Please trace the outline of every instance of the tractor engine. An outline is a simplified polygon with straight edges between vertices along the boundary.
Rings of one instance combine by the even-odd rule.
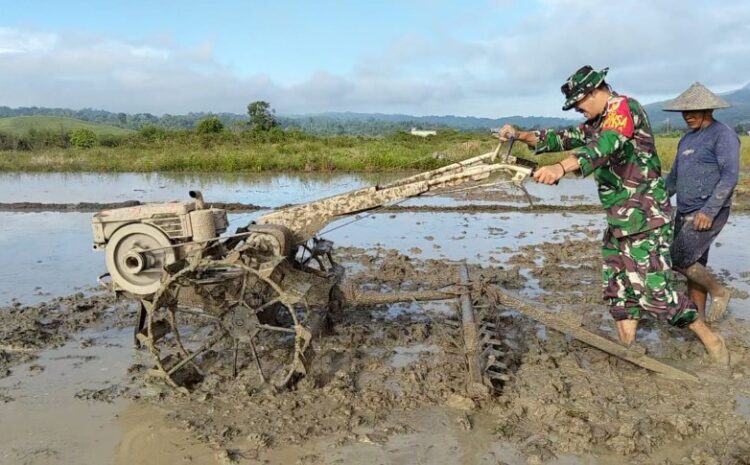
[[[92,221],[94,249],[106,251],[106,263],[113,290],[127,292],[136,296],[144,296],[152,294],[158,290],[164,267],[186,256],[192,248],[204,248],[207,242],[225,232],[228,226],[226,210],[206,207],[200,191],[189,191],[195,202],[174,202],[142,205],[102,211],[94,215]]]

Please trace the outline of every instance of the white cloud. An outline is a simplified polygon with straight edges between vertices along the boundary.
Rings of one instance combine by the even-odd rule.
[[[20,31],[13,29],[0,27],[0,53],[42,53],[47,52],[53,48],[57,40],[56,35],[48,33],[37,33]]]
[[[403,112],[414,114],[447,114],[497,116],[514,114],[561,115],[559,86],[566,76],[583,64],[610,68],[609,80],[618,90],[645,101],[677,94],[697,79],[720,92],[749,82],[750,73],[750,3],[732,0],[721,2],[635,0],[612,2],[577,0],[542,0],[537,12],[514,27],[477,40],[462,40],[445,32],[433,38],[407,33],[351,64],[351,72],[338,75],[322,69],[291,84],[278,82],[270,75],[240,76],[217,60],[212,39],[190,48],[182,47],[168,36],[152,37],[135,42],[93,35],[0,28],[0,104],[11,106],[39,105],[77,108],[90,107],[126,112],[179,113],[191,111],[229,111],[243,113],[249,100],[266,99],[281,113],[331,111]]]
[[[143,46],[137,47],[131,47],[130,52],[133,56],[137,57],[150,58],[157,58],[163,60],[167,60],[169,57],[169,51],[163,49],[159,49],[151,47]]]

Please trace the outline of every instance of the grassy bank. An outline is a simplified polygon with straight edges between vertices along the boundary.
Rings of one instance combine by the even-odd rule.
[[[421,138],[402,133],[376,138],[346,136],[318,137],[299,133],[263,136],[209,135],[200,136],[186,133],[152,140],[131,139],[115,147],[97,147],[88,149],[52,147],[39,150],[12,150],[0,151],[0,171],[69,172],[79,171],[100,172],[141,172],[164,171],[219,172],[244,171],[364,171],[418,169],[431,169],[447,163],[491,150],[495,143],[492,137],[460,132],[445,132],[435,137]]]
[[[488,134],[442,131],[438,136],[422,138],[400,133],[375,138],[346,136],[319,137],[297,132],[287,134],[282,131],[274,134],[208,134],[200,135],[187,132],[137,134],[124,137],[115,144],[86,149],[73,147],[49,147],[31,150],[0,150],[0,171],[59,172],[141,172],[164,171],[217,172],[246,171],[378,171],[412,169],[424,170],[441,166],[450,162],[486,152],[494,148],[495,140]],[[666,171],[672,166],[678,142],[678,138],[657,138],[657,149]],[[750,168],[750,136],[742,136],[741,165]],[[539,159],[543,164],[554,163],[565,154],[548,154]],[[514,153],[527,156],[529,152],[519,144]]]

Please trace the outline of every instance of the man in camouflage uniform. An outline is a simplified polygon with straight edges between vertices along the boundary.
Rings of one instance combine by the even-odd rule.
[[[677,327],[688,327],[698,336],[713,359],[722,364],[728,363],[728,354],[722,338],[710,330],[699,316],[695,306],[689,299],[674,290],[669,247],[672,235],[671,208],[648,119],[641,105],[635,100],[613,92],[604,79],[608,70],[596,71],[589,66],[584,66],[570,76],[561,89],[566,99],[562,110],[577,109],[587,120],[577,128],[561,130],[518,131],[508,124],[500,130],[500,139],[516,138],[534,148],[536,153],[574,150],[573,154],[556,164],[540,168],[533,174],[537,183],[554,184],[568,172],[580,171],[583,176],[594,174],[601,203],[606,210],[608,227],[604,235],[602,250],[604,259],[603,274],[604,295],[616,324],[620,340],[627,345],[633,344],[639,319],[644,311]]]

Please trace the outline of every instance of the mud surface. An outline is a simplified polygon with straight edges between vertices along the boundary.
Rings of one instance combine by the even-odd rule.
[[[131,348],[136,306],[94,289],[32,305],[14,304],[0,310],[0,463],[39,464],[81,463],[291,464],[544,464],[750,464],[750,325],[746,317],[750,271],[715,264],[714,270],[734,294],[729,317],[713,326],[725,336],[733,361],[729,369],[711,367],[698,340],[691,333],[646,320],[639,329],[637,350],[698,375],[701,382],[687,384],[664,379],[553,331],[510,308],[491,308],[481,295],[473,295],[479,317],[497,326],[496,336],[506,348],[507,379],[491,397],[471,399],[466,392],[466,368],[459,313],[454,300],[345,308],[335,314],[331,332],[317,342],[307,376],[291,390],[277,391],[262,383],[248,353],[240,355],[238,377],[213,372],[187,395],[173,390],[149,373],[152,363],[147,351]],[[548,311],[568,315],[593,332],[615,340],[614,326],[600,299],[599,229],[584,215],[562,214],[548,226],[550,215],[521,213],[463,215],[393,210],[361,222],[348,232],[336,231],[336,259],[347,268],[347,286],[382,293],[442,288],[457,284],[457,258],[468,257],[472,282],[490,283],[541,303]],[[723,244],[720,235],[712,264],[743,259],[749,252],[743,244]],[[524,217],[523,227],[513,226]]]
[[[319,342],[310,372],[293,390],[277,392],[260,383],[251,362],[243,361],[238,378],[211,375],[188,395],[181,395],[147,375],[148,357],[140,355],[118,382],[75,391],[70,402],[107,403],[128,401],[151,408],[148,421],[168,425],[169,434],[181,437],[176,454],[196,448],[208,463],[409,463],[416,452],[432,463],[563,463],[575,456],[598,463],[748,463],[750,438],[747,405],[750,394],[748,344],[750,333],[745,323],[729,319],[719,325],[733,351],[734,364],[728,371],[708,367],[699,342],[689,334],[653,323],[644,324],[639,336],[644,349],[664,360],[700,375],[701,383],[692,386],[666,380],[551,331],[507,308],[488,316],[502,329],[498,334],[512,351],[507,361],[509,379],[496,396],[472,401],[465,393],[466,374],[459,320],[453,303],[416,303],[387,306],[348,308],[336,316],[333,332]],[[569,240],[557,245],[540,244],[521,247],[504,266],[470,267],[472,281],[492,282],[519,293],[533,280],[538,280],[538,299],[549,304],[550,311],[575,312],[589,329],[612,337],[611,322],[598,301],[597,283],[599,271],[596,240]],[[57,299],[48,304],[8,309],[0,327],[3,341],[1,373],[6,376],[18,369],[34,374],[71,358],[45,358],[42,366],[33,362],[41,349],[59,347],[73,339],[82,348],[108,344],[106,338],[79,338],[83,330],[93,335],[133,324],[135,307],[95,292]],[[442,260],[421,260],[384,248],[366,250],[352,247],[338,249],[338,258],[351,270],[349,285],[384,292],[442,287],[456,283],[456,266]],[[17,463],[57,463],[54,447],[41,452],[1,447],[5,457],[17,459]],[[4,409],[17,402],[18,390],[0,383]],[[122,462],[140,449],[138,444],[125,451],[121,443],[118,453]],[[439,436],[428,439],[440,418]],[[457,441],[453,448],[440,450],[444,442]],[[480,444],[459,441],[481,436]]]

